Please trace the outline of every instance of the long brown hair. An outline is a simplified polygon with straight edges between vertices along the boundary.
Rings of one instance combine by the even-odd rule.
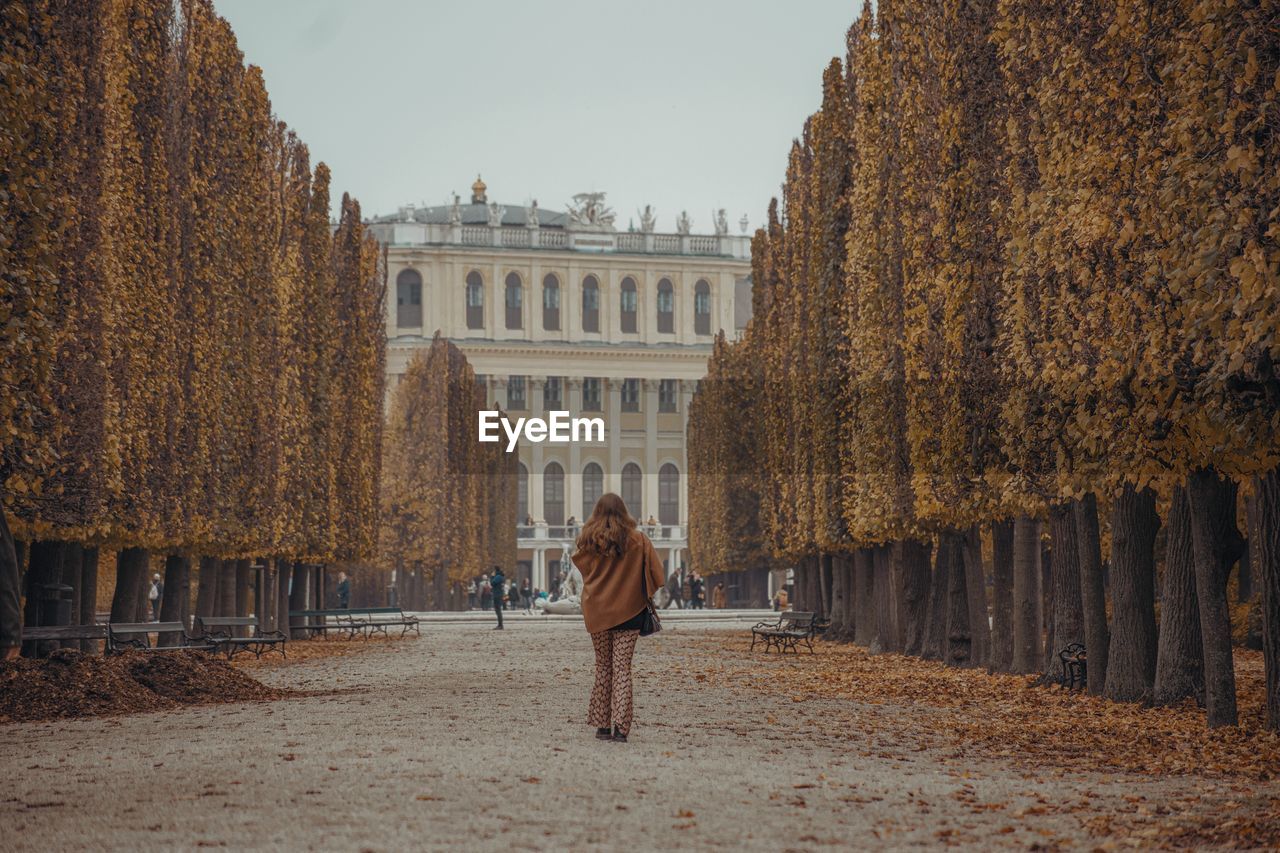
[[[589,519],[585,523],[575,545],[579,552],[594,553],[606,556],[621,556],[625,551],[631,532],[636,529],[637,523],[631,516],[622,498],[615,493],[605,493],[598,500]]]

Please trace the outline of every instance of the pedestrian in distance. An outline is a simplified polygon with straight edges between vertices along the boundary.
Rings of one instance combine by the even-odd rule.
[[[349,609],[350,605],[350,580],[348,576],[345,572],[340,571],[338,575],[338,581],[336,587],[336,592],[338,608],[344,610]]]
[[[149,603],[151,611],[151,621],[158,622],[162,603],[164,585],[161,577],[158,573],[153,575],[148,594]]]
[[[577,541],[572,559],[584,578],[581,601],[586,629],[590,632],[595,654],[595,676],[588,709],[588,724],[595,727],[598,739],[626,742],[633,722],[632,656],[642,627],[650,618],[650,596],[662,586],[662,563],[651,541],[638,527],[622,499],[616,494],[606,493],[598,500]]]
[[[712,597],[712,607],[715,609],[726,609],[726,594],[723,582],[718,582],[714,590]]]
[[[520,590],[520,597],[523,609],[526,614],[531,614],[532,600],[533,596],[529,581],[526,578],[522,583]]]
[[[668,600],[667,607],[674,603],[678,609],[683,609],[684,605],[682,591],[682,583],[680,573],[677,569],[671,573],[666,582],[666,587],[668,594]]]
[[[503,602],[506,585],[506,578],[500,567],[494,565],[492,575],[489,582],[490,595],[497,618],[497,624],[494,630],[503,630]]]

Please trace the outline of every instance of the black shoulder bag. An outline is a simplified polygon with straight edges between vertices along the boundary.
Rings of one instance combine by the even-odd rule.
[[[662,630],[660,618],[652,602],[652,598],[647,591],[647,579],[648,547],[646,547],[642,561],[642,575],[641,579],[642,591],[645,603],[645,609],[641,615],[641,622],[639,633],[641,637],[649,636]]]

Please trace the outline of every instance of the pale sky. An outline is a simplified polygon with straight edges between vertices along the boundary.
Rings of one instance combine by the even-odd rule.
[[[655,205],[659,231],[672,231],[679,210],[688,209],[695,233],[711,231],[712,210],[725,207],[734,234],[743,213],[758,227],[784,175],[788,146],[821,100],[821,72],[832,56],[843,56],[845,33],[861,6],[860,0],[423,0],[215,0],[216,9],[231,23],[247,61],[262,66],[274,109],[333,171],[334,203],[345,189],[359,198],[366,216],[392,212],[403,204],[445,204],[456,190],[465,200],[478,171],[483,174],[491,200],[518,206],[535,197],[543,209],[561,210],[575,192],[605,190],[623,231],[645,203]]]

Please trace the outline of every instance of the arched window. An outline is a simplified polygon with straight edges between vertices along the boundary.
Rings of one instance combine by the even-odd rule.
[[[709,283],[705,280],[699,280],[695,286],[695,333],[701,335],[711,335],[711,296]]]
[[[528,487],[528,470],[523,463],[518,463],[517,478],[517,525],[524,525],[529,514]]]
[[[673,463],[666,463],[659,470],[658,493],[659,504],[658,519],[662,525],[674,525],[679,523],[680,495],[680,476],[678,468]]]
[[[548,525],[555,526],[562,526],[565,521],[565,508],[564,503],[565,495],[564,471],[559,463],[552,461],[544,468],[543,485],[544,494],[543,499],[545,520]]]
[[[544,330],[556,331],[560,329],[560,287],[556,275],[549,274],[544,277],[543,288],[543,324]]]
[[[662,278],[657,285],[657,332],[662,333],[674,333],[674,291],[672,283],[668,278]]]
[[[603,493],[603,470],[599,464],[592,462],[586,465],[583,471],[583,501],[581,518],[584,520],[590,517],[597,502]]]
[[[642,485],[643,479],[640,467],[634,463],[627,463],[622,470],[621,496],[632,516],[639,521],[644,522],[642,494]]]
[[[397,297],[397,320],[396,324],[398,328],[420,328],[422,324],[422,278],[416,270],[410,269],[404,269],[396,277]]]
[[[599,333],[599,284],[597,278],[592,275],[588,275],[583,279],[582,292],[582,331],[587,332]]]
[[[468,329],[484,329],[484,286],[483,279],[479,272],[473,271],[466,276],[466,317]]]
[[[512,272],[507,275],[505,282],[506,329],[522,329],[523,299],[522,281],[517,273]]]
[[[636,281],[629,276],[624,278],[621,283],[620,314],[621,331],[625,333],[635,333],[637,329],[637,312],[638,298]]]

